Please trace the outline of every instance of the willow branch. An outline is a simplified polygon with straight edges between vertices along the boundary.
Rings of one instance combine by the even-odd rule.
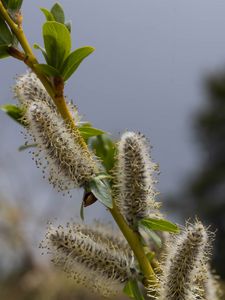
[[[37,76],[44,86],[46,90],[54,102],[57,108],[63,119],[70,123],[73,130],[77,131],[77,136],[79,136],[79,132],[72,116],[66,104],[66,101],[64,95],[64,85],[60,85],[61,89],[59,92],[59,87],[57,84],[55,85],[52,84],[48,77],[47,77],[38,70],[37,71],[36,65],[39,63],[24,33],[22,26],[15,23],[10,16],[8,12],[3,5],[2,1],[0,1],[0,13],[18,40],[24,52],[25,59],[23,60],[26,65],[31,68],[31,69]],[[80,143],[87,151],[87,145],[80,135]],[[21,57],[13,55],[16,58],[21,60]]]
[[[38,63],[38,61],[34,54],[24,33],[22,26],[15,23],[12,19],[3,5],[1,0],[0,3],[0,13],[17,38],[21,46],[24,51],[24,53],[12,47],[9,50],[9,54],[18,59],[23,60],[26,65],[30,67],[40,80],[48,93],[53,100],[57,108],[63,119],[70,123],[71,127],[78,132],[77,136],[79,135],[79,131],[69,110],[66,103],[64,95],[64,84],[61,78],[55,78],[53,84],[47,77],[37,70],[36,66]],[[146,285],[150,283],[156,284],[156,276],[141,244],[138,234],[131,230],[120,213],[117,207],[114,202],[113,208],[109,210],[114,219],[127,240],[137,259],[139,263],[141,269],[146,279]],[[87,149],[87,145],[80,135],[80,143],[83,147]]]

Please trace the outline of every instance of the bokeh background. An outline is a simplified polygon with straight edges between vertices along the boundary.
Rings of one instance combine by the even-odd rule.
[[[225,24],[225,1],[200,0],[196,1],[118,0],[61,0],[68,20],[72,20],[72,36],[74,49],[88,44],[96,47],[96,51],[84,62],[66,86],[66,94],[78,107],[84,119],[92,122],[94,126],[106,130],[116,138],[126,129],[143,132],[151,140],[153,160],[160,164],[160,173],[158,186],[160,197],[168,216],[173,220],[183,224],[185,219],[198,215],[207,224],[211,224],[214,231],[217,227],[213,265],[223,279],[225,275],[225,38],[223,32]],[[5,288],[0,288],[1,299],[54,299],[72,299],[70,288],[41,295],[35,292],[46,280],[44,274],[52,284],[61,280],[47,267],[46,258],[41,256],[38,247],[40,241],[44,235],[47,221],[57,218],[57,223],[78,217],[82,195],[82,191],[74,193],[72,199],[59,195],[42,178],[41,173],[35,167],[27,151],[19,152],[18,148],[24,142],[19,125],[0,112],[0,275],[0,280],[14,283],[17,289],[8,291],[4,283]],[[39,7],[51,8],[55,1],[32,1],[24,0],[23,10],[25,31],[31,43],[37,42],[42,46],[41,28],[44,18]],[[16,75],[26,72],[26,67],[19,62],[9,58],[0,62],[0,104],[15,103],[11,89],[14,84]],[[103,206],[96,204],[84,210],[87,223],[96,218],[107,222],[111,220]],[[80,293],[77,297],[81,300],[84,295]],[[49,284],[45,290],[53,290]],[[37,51],[37,56],[42,59]]]

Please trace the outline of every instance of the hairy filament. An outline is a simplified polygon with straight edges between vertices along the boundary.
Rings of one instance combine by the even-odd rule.
[[[61,118],[55,110],[45,102],[37,101],[27,104],[24,120],[27,124],[27,130],[37,147],[33,153],[33,156],[37,166],[42,168],[44,175],[46,170],[48,170],[48,178],[50,183],[60,191],[67,190],[85,185],[94,175],[96,171],[96,164],[93,157],[91,157],[89,152],[80,145],[79,141],[80,135],[63,120]]]
[[[46,235],[46,239],[41,246],[43,248],[47,248],[48,252],[52,255],[52,260],[54,264],[63,268],[65,272],[76,280],[77,283],[89,288],[105,296],[108,296],[122,291],[124,285],[133,274],[133,261],[132,254],[120,247],[120,241],[114,242],[98,230],[94,230],[87,226],[79,224],[67,224],[66,229],[61,226],[57,228],[50,227]]]
[[[149,154],[149,148],[146,140],[143,135],[130,132],[125,132],[122,136],[119,142],[118,147],[117,165],[115,174],[116,180],[114,187],[114,191],[116,202],[128,224],[132,227],[136,227],[139,220],[146,217],[156,218],[160,216],[158,209],[160,206],[159,202],[155,202],[156,191],[154,186],[155,182],[153,175],[157,167],[151,160]]]
[[[188,225],[181,235],[173,238],[167,246],[167,252],[164,263],[162,267],[163,273],[161,280],[161,285],[159,293],[159,300],[193,300],[198,299],[199,295],[194,288],[195,276],[197,271],[201,265],[206,263],[207,259],[207,246],[209,242],[209,235],[201,222],[196,221],[193,225]]]

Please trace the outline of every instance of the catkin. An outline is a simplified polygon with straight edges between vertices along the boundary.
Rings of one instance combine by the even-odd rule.
[[[102,230],[92,228],[82,224],[70,224],[68,223],[65,229],[61,225],[57,228],[50,226],[46,235],[46,239],[42,243],[41,247],[47,249],[48,253],[52,256],[52,260],[55,265],[61,267],[69,276],[73,277],[78,284],[88,288],[105,296],[109,296],[116,293],[121,292],[126,282],[132,277],[134,272],[133,261],[133,256],[130,250],[124,248],[124,243],[119,241],[116,237],[113,238],[109,237],[109,234],[105,235]]]
[[[196,291],[195,286],[195,276],[197,271],[201,266],[201,265],[206,263],[207,259],[207,250],[209,242],[209,236],[203,225],[198,220],[192,225],[188,225],[182,234],[171,239],[171,242],[167,246],[165,260],[161,268],[163,270],[163,274],[160,279],[159,300],[194,300],[198,299],[199,295]]]
[[[57,110],[56,106],[43,85],[35,73],[29,71],[24,74],[17,77],[15,86],[13,88],[14,97],[18,100],[19,103],[22,108],[25,108],[33,103],[39,103],[37,102],[46,103],[51,110],[52,111],[56,112]],[[75,122],[78,126],[81,120],[81,118],[78,113],[76,106],[72,104],[73,103],[67,101],[67,105],[70,112]]]
[[[61,118],[54,103],[46,91],[41,82],[34,73],[29,72],[18,77],[14,89],[14,93],[24,111],[23,121],[26,125],[27,134],[25,134],[26,144],[33,143],[37,145],[33,153],[33,159],[38,167],[42,168],[43,178],[47,176],[50,183],[60,191],[64,191],[83,186],[94,176],[97,171],[96,161],[93,154],[88,151],[80,142],[81,137],[78,129],[73,128]],[[78,124],[80,120],[75,107],[70,103],[67,104],[76,124]]]
[[[44,175],[47,169],[49,182],[60,191],[68,190],[73,188],[82,186],[94,176],[96,169],[94,158],[90,154],[79,142],[80,137],[78,132],[71,129],[70,125],[65,122],[58,114],[50,108],[46,102],[36,102],[27,106],[24,118],[27,125],[27,131],[33,140],[33,142],[37,144],[37,147],[33,153],[33,157],[38,167],[42,168]]]
[[[54,105],[53,101],[46,91],[43,85],[39,79],[37,77],[35,73],[29,71],[29,72],[26,73],[17,77],[16,79],[16,83],[13,89],[14,95],[21,105],[26,107],[26,106],[31,104],[32,103],[43,102],[47,103],[50,108],[55,109],[55,105]]]
[[[115,174],[115,183],[113,189],[114,196],[118,206],[127,222],[132,227],[136,227],[139,220],[148,217],[156,218],[160,216],[159,209],[160,204],[154,200],[156,196],[154,173],[157,168],[156,164],[152,162],[149,153],[149,148],[146,140],[143,135],[132,132],[125,132],[122,136],[118,144],[118,149],[117,162]]]

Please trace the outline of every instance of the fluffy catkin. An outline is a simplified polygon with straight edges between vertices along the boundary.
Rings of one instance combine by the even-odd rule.
[[[40,80],[37,77],[35,73],[28,71],[28,72],[24,74],[17,77],[16,79],[16,83],[13,89],[15,98],[17,99],[22,106],[26,106],[32,103],[33,102],[34,103],[38,102],[38,101],[47,103],[50,108],[55,109],[55,106],[50,96],[49,96]]]
[[[146,217],[156,218],[160,216],[158,209],[160,205],[159,202],[155,202],[156,191],[154,186],[155,180],[153,175],[157,168],[156,164],[152,163],[149,153],[149,148],[146,140],[143,135],[132,132],[125,132],[122,136],[118,144],[118,149],[117,164],[115,174],[115,182],[113,190],[114,196],[123,216],[131,227],[136,227],[139,220]]]
[[[27,105],[24,117],[24,119],[27,124],[27,130],[28,134],[37,145],[33,153],[33,157],[38,167],[41,167],[45,177],[45,172],[47,169],[49,182],[60,191],[68,190],[76,187],[80,187],[90,180],[96,171],[96,165],[94,159],[90,154],[79,142],[79,137],[77,132],[71,129],[71,127],[59,116],[57,112],[50,107],[46,102],[37,101]]]
[[[171,242],[167,246],[167,248],[165,260],[161,268],[163,270],[163,274],[160,279],[161,285],[160,283],[159,300],[197,300],[199,296],[195,288],[195,279],[196,273],[202,264],[206,263],[207,259],[207,245],[209,242],[208,234],[202,223],[197,221],[192,225],[188,225],[181,235],[171,239]]]
[[[199,295],[197,299],[202,300],[202,299],[207,300],[217,300],[222,299],[222,293],[221,288],[219,284],[218,279],[216,275],[212,274],[210,267],[208,263],[203,263],[196,271],[195,281],[195,285],[196,293]]]
[[[21,106],[26,108],[30,104],[39,102],[43,103],[43,102],[47,104],[52,111],[56,111],[57,110],[55,105],[53,101],[49,95],[41,82],[38,78],[35,73],[29,71],[24,74],[17,77],[16,79],[16,83],[13,89],[14,94],[15,98],[19,101],[19,103]],[[67,102],[67,107],[68,105],[69,110],[73,117],[77,125],[78,123],[78,126],[81,118],[78,114],[76,106],[69,102]]]
[[[78,284],[88,288],[105,296],[109,296],[116,293],[121,292],[126,282],[133,274],[133,258],[130,251],[124,249],[124,244],[120,245],[120,241],[116,239],[111,239],[101,231],[97,229],[91,229],[90,227],[80,224],[67,224],[66,229],[61,226],[57,228],[50,226],[46,235],[46,238],[40,247],[47,248],[48,253],[52,256],[52,260],[54,264],[64,269],[64,270],[69,276],[73,277]]]

